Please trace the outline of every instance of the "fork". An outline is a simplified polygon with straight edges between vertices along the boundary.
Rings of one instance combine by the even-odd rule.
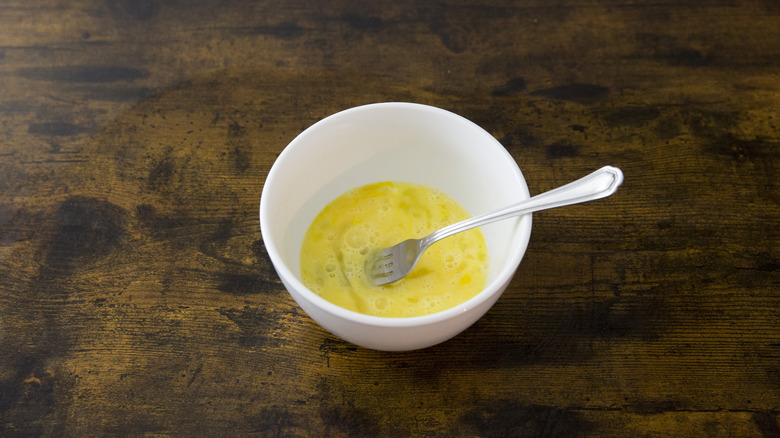
[[[374,252],[367,259],[366,265],[367,277],[372,284],[379,286],[399,280],[410,273],[426,249],[439,240],[460,232],[497,221],[538,211],[601,199],[614,193],[623,181],[623,174],[620,169],[610,166],[606,166],[590,174],[565,185],[504,208],[467,219],[445,227],[419,239],[409,239],[388,248]]]

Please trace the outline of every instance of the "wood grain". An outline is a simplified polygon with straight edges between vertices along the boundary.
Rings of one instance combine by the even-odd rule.
[[[780,437],[780,293],[778,289],[778,111],[780,107],[780,8],[770,1],[644,2],[599,1],[524,2],[313,2],[40,0],[35,2],[6,1],[0,10],[0,436],[753,436]],[[607,164],[622,168],[627,178],[617,195],[604,201],[536,214],[530,246],[510,288],[485,317],[455,339],[428,349],[405,353],[384,353],[357,348],[323,331],[287,296],[266,255],[256,214],[260,192],[271,165],[289,141],[317,120],[345,108],[378,101],[413,101],[442,107],[475,121],[500,140],[522,169],[532,193],[548,190]]]

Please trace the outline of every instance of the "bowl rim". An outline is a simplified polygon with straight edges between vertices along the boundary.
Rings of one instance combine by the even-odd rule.
[[[502,268],[491,282],[473,297],[453,307],[431,314],[409,317],[387,317],[364,314],[344,308],[328,301],[306,287],[284,262],[274,238],[266,238],[263,232],[263,224],[271,223],[270,214],[265,202],[267,190],[272,190],[279,171],[277,164],[283,161],[308,137],[314,134],[321,127],[358,112],[371,111],[378,108],[396,107],[418,111],[434,112],[447,117],[455,118],[462,123],[466,123],[486,132],[483,128],[466,118],[448,110],[424,104],[408,102],[379,102],[352,107],[332,114],[316,122],[297,135],[282,151],[272,165],[263,185],[259,208],[260,231],[263,243],[275,269],[283,283],[288,282],[295,291],[287,291],[292,295],[300,294],[318,308],[328,313],[352,322],[378,327],[404,327],[408,328],[428,325],[446,320],[468,312],[491,298],[505,285],[510,281],[518,267],[528,247],[532,224],[532,214],[524,215],[517,224],[517,235],[521,238],[520,247],[510,255]],[[497,139],[488,133],[492,145],[503,158],[511,164],[511,168],[521,187],[520,188],[526,198],[530,197],[526,181],[515,160]]]

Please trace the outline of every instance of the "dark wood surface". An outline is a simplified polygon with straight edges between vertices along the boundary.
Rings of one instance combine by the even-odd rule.
[[[181,0],[103,1],[8,0],[0,3],[0,436],[606,436],[780,436],[780,337],[778,148],[780,144],[780,7],[776,1],[473,1],[409,2]],[[507,292],[483,319],[458,337],[436,347],[408,353],[385,353],[356,348],[323,331],[298,308],[280,283],[263,248],[257,212],[263,181],[275,158],[291,139],[320,118],[358,104],[401,100],[437,105],[473,120],[499,139],[522,168],[532,194],[547,190],[609,163],[623,169],[627,180],[615,196],[599,202],[536,214],[529,251]]]

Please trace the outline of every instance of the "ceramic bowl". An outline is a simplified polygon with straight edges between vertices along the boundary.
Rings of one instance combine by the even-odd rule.
[[[496,139],[471,121],[446,110],[420,104],[392,102],[372,104],[348,109],[321,120],[302,132],[284,149],[271,168],[263,187],[259,211],[262,236],[267,252],[283,284],[297,303],[314,321],[333,334],[356,345],[377,350],[400,351],[425,348],[452,338],[470,326],[486,313],[507,287],[523,256],[529,242],[532,219],[530,215],[504,220],[483,227],[490,258],[487,285],[480,293],[460,305],[434,314],[404,318],[370,316],[344,309],[321,298],[302,284],[299,267],[299,253],[305,232],[316,216],[327,204],[349,189],[381,181],[404,181],[436,187],[449,194],[473,215],[496,209],[528,198],[529,194],[525,180],[515,161]]]

